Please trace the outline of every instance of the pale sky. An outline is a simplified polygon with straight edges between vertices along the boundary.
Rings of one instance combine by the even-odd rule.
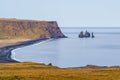
[[[101,27],[106,26],[104,27],[110,26],[117,27],[119,26],[120,28],[120,0],[0,0],[0,17],[3,18],[10,18],[27,19],[43,20],[52,21],[57,21],[60,27],[71,27],[92,26],[97,26]]]

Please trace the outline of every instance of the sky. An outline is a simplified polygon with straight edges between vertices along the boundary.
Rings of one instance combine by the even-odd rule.
[[[114,27],[120,27],[120,0],[0,0],[0,18],[10,18],[27,19],[41,20],[50,21],[57,21],[59,26],[62,27],[79,27],[83,26],[94,27]]]

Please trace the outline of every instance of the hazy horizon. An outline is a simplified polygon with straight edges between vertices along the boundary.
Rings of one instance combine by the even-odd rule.
[[[61,26],[57,25],[62,28],[73,28],[71,27],[78,28],[120,28],[120,26]]]
[[[76,27],[83,26],[94,26],[99,27],[103,26],[105,27],[109,26],[114,27],[120,27],[120,9],[119,11],[120,5],[119,6],[120,0],[84,0],[3,0],[1,1],[0,2],[0,13],[1,13],[0,17],[3,18],[9,18],[26,19],[40,20],[57,21],[59,26],[61,27],[68,26],[78,26]]]

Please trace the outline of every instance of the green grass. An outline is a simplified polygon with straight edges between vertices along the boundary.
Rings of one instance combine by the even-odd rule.
[[[93,69],[69,69],[71,68],[65,69],[61,69],[57,67],[45,65],[46,64],[41,64],[25,62],[23,63],[12,63],[4,64],[0,64],[0,80],[120,80],[120,68],[109,68]]]

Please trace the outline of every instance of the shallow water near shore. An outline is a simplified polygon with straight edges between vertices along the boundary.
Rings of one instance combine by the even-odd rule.
[[[47,64],[51,63],[56,66],[58,66],[62,68],[71,67],[75,67],[84,66],[88,64],[90,64],[102,66],[113,66],[120,65],[119,60],[120,62],[120,28],[114,27],[111,28],[107,27],[98,27],[100,28],[94,27],[81,27],[83,28],[75,27],[65,27],[61,28],[62,32],[69,38],[54,39],[51,39],[34,44],[29,46],[25,46],[21,48],[18,48],[12,51],[12,55],[11,57],[16,60],[22,62],[26,61],[33,62],[43,63]],[[95,38],[78,38],[80,31],[84,31],[84,33],[86,29],[89,33],[94,32]]]

